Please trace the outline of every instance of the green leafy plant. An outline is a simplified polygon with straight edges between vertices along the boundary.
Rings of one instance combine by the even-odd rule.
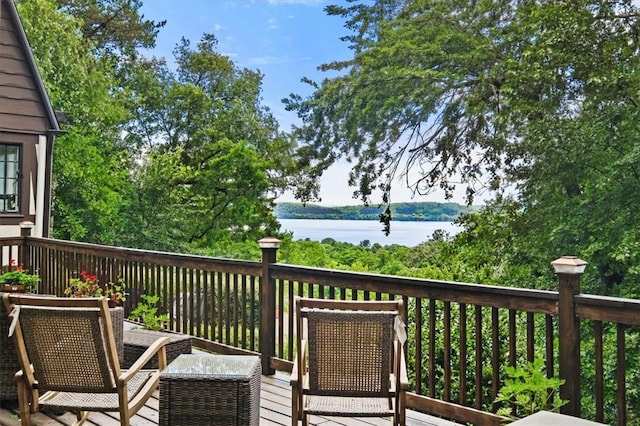
[[[141,295],[142,299],[131,312],[129,316],[129,319],[142,322],[144,329],[157,331],[162,330],[169,319],[167,314],[158,315],[158,309],[156,305],[159,300],[159,296],[145,295]]]
[[[536,359],[524,367],[504,366],[507,377],[494,402],[503,402],[508,405],[498,410],[497,414],[514,419],[527,416],[542,410],[556,412],[569,401],[560,399],[559,388],[565,381],[555,377],[547,377],[544,371],[544,363],[542,359]]]
[[[0,274],[0,282],[6,284],[12,284],[23,285],[31,291],[35,288],[40,280],[39,275],[29,273],[27,269],[24,269],[22,265],[16,265],[15,259],[11,259],[8,266],[4,268],[2,274]]]
[[[108,283],[103,286],[99,284],[97,276],[90,274],[85,271],[81,271],[78,277],[73,277],[69,279],[68,284],[64,291],[64,295],[71,297],[99,297],[104,296],[110,299],[115,305],[121,305],[126,299],[125,285],[121,278],[115,283]]]

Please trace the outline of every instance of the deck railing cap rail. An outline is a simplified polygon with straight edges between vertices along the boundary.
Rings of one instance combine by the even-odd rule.
[[[250,269],[253,274],[260,275],[261,263],[256,261],[238,260],[214,257],[176,253],[110,246],[81,242],[70,241],[48,238],[26,237],[28,244],[32,246],[66,251],[81,254],[94,254],[98,253],[103,256],[118,260],[147,262],[151,258],[159,264],[172,266],[179,262],[181,267],[208,270],[219,270],[219,265],[226,265],[226,270]],[[0,238],[0,245],[5,241],[15,241],[16,239]],[[216,265],[216,267],[207,267],[207,265]],[[23,242],[19,238],[18,243]]]

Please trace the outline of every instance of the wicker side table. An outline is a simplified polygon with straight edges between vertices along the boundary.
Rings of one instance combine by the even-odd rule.
[[[245,425],[258,426],[260,419],[260,400],[261,366],[259,356],[197,354],[199,355],[181,355],[162,372],[160,378],[159,426],[230,425]]]
[[[124,347],[124,356],[121,362],[123,368],[129,368],[143,353],[151,344],[161,337],[169,337],[170,343],[166,346],[167,364],[171,363],[175,359],[182,354],[190,354],[192,351],[192,340],[191,336],[174,333],[141,329],[131,329],[124,331],[123,335]],[[158,363],[157,356],[154,356],[150,362],[144,368],[158,369]]]

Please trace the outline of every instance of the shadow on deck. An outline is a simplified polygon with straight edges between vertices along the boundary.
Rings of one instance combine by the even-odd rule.
[[[260,419],[260,425],[291,425],[291,394],[288,375],[280,372],[273,376],[262,376]],[[333,418],[311,417],[311,425],[335,426],[342,425],[347,426],[390,425],[389,420],[377,418]],[[132,420],[131,426],[144,426],[157,425],[159,417],[158,411],[159,403],[157,392]],[[70,413],[59,415],[51,413],[38,413],[32,416],[32,425],[37,426],[49,426],[72,425],[75,419],[74,415]],[[455,424],[450,422],[420,413],[407,410],[407,426],[450,426]],[[17,403],[4,401],[0,410],[0,426],[16,426],[20,424],[18,415]],[[99,426],[119,426],[118,413],[92,413],[85,424]]]

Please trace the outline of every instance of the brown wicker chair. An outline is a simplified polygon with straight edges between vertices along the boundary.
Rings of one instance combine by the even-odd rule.
[[[402,323],[395,321],[405,315],[402,301],[343,301],[296,298],[297,353],[290,381],[292,388],[292,424],[297,426],[299,419],[306,426],[309,415],[363,417],[391,417],[394,425],[405,425],[405,396],[408,383],[402,344],[394,335],[395,328]]]
[[[20,369],[13,340],[8,336],[9,324],[9,318],[4,308],[4,304],[0,301],[0,400],[17,400],[17,388],[14,379],[15,373]],[[5,293],[0,293],[1,296]]]
[[[165,346],[170,339],[162,338],[152,345],[129,370],[121,372],[107,298],[52,298],[5,294],[3,298],[4,304],[14,319],[12,323],[14,340],[21,369],[16,375],[21,424],[30,425],[31,414],[43,409],[76,413],[76,425],[81,425],[92,411],[119,411],[121,425],[130,425],[130,419],[145,403],[158,386],[160,370],[166,366]],[[160,369],[146,370],[141,369],[157,352]]]

